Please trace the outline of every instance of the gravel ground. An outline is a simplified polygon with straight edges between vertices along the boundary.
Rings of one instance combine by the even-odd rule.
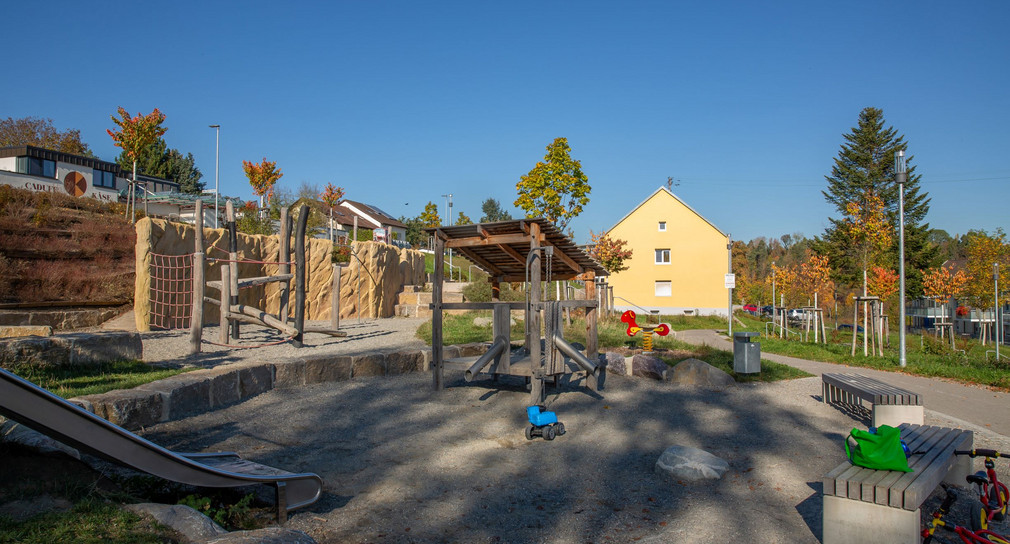
[[[427,373],[275,390],[229,408],[149,428],[144,435],[167,448],[185,451],[231,450],[257,461],[295,471],[313,471],[324,479],[324,496],[318,503],[295,514],[287,526],[307,532],[321,542],[673,542],[819,542],[822,475],[845,459],[841,443],[851,427],[865,424],[819,401],[820,381],[817,377],[770,384],[747,384],[719,393],[629,377],[611,377],[599,396],[576,383],[549,390],[549,403],[569,432],[552,442],[524,439],[526,391],[519,380],[494,389],[490,381],[467,384],[456,376],[445,392],[433,393]],[[702,448],[729,461],[731,469],[721,480],[699,485],[668,481],[653,472],[655,461],[666,447],[676,444]],[[1003,437],[982,430],[976,437],[977,446],[1010,449]],[[951,424],[931,412],[926,424]]]
[[[592,393],[578,380],[549,391],[549,403],[569,432],[552,442],[524,439],[526,393],[522,381],[466,383],[450,372],[445,392],[432,392],[430,375],[421,373],[390,378],[372,378],[272,391],[232,407],[148,428],[145,437],[176,451],[236,451],[249,459],[295,471],[315,472],[324,479],[324,495],[318,503],[294,514],[287,526],[307,532],[321,542],[696,542],[730,541],[803,543],[821,541],[821,476],[845,459],[842,441],[851,428],[868,424],[819,401],[822,382],[816,377],[769,384],[746,384],[722,393],[621,376],[609,376],[604,392]],[[343,321],[347,339],[309,333],[301,350],[287,343],[254,349],[229,349],[204,343],[202,354],[188,357],[188,333],[181,331],[144,333],[144,359],[149,362],[211,366],[245,360],[268,360],[317,354],[354,354],[424,348],[414,332],[423,319]],[[729,461],[731,469],[721,480],[700,484],[668,481],[653,472],[656,459],[671,444],[701,448]],[[1010,438],[927,409],[926,424],[974,429],[976,446],[1010,451]],[[243,330],[243,345],[282,341],[279,335],[251,326]],[[955,519],[964,523],[969,494],[965,490],[955,507]],[[939,489],[923,507],[924,521],[943,497]],[[1007,463],[999,463],[1000,477],[1010,481]],[[216,327],[207,328],[204,339],[217,339]],[[118,328],[130,328],[126,318]]]

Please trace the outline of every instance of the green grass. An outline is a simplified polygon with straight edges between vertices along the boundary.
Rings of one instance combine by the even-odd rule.
[[[64,398],[103,393],[116,389],[127,389],[182,373],[192,369],[175,369],[155,367],[139,361],[121,361],[87,366],[55,366],[17,365],[7,368],[11,372],[42,387]]]
[[[72,543],[121,543],[125,544],[138,543],[156,543],[171,542],[171,531],[162,526],[143,520],[135,514],[120,509],[118,505],[95,499],[86,499],[75,504],[71,511],[45,514],[20,522],[0,516],[0,543],[47,544]]]
[[[733,371],[733,353],[706,346],[696,346],[679,341],[670,335],[666,337],[654,336],[654,347],[658,350],[673,350],[677,356],[664,360],[669,364],[675,364],[687,358],[693,357],[704,361],[733,375],[737,381],[773,381],[806,377],[811,375],[796,368],[762,359],[762,373],[755,375],[735,375]],[[478,327],[472,324],[476,316],[490,317],[490,311],[474,311],[464,314],[446,315],[443,321],[443,344],[448,345],[491,341],[492,326]],[[627,347],[630,340],[626,333],[627,325],[616,319],[607,319],[599,322],[597,328],[599,349]],[[716,318],[676,316],[662,321],[669,323],[674,330],[684,330],[698,328],[710,328],[713,323],[721,322],[724,326],[726,321]],[[564,336],[569,342],[585,344],[585,322],[583,318],[573,318],[573,324],[565,327]],[[515,344],[524,341],[525,327],[522,320],[517,320],[517,324],[511,328],[510,340]],[[423,323],[417,330],[416,336],[431,345],[431,321]],[[640,336],[633,339],[636,346],[640,344]]]
[[[856,356],[851,355],[852,331],[828,330],[828,344],[813,343],[811,334],[807,343],[792,335],[789,340],[781,339],[776,336],[765,336],[765,326],[763,321],[746,315],[739,315],[745,325],[742,329],[734,326],[734,331],[745,330],[760,332],[761,336],[756,340],[761,342],[761,351],[811,360],[889,371],[899,371],[921,376],[947,378],[962,382],[989,386],[1005,390],[1010,389],[1010,367],[1006,363],[998,364],[991,358],[987,362],[985,351],[993,347],[980,345],[977,339],[957,340],[956,346],[959,351],[952,351],[948,343],[942,343],[930,335],[906,334],[906,367],[902,369],[899,363],[898,331],[891,331],[889,347],[885,345],[883,356],[862,356],[862,333],[857,336]]]

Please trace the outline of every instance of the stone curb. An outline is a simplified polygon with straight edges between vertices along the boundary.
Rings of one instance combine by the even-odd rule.
[[[91,365],[120,360],[143,360],[143,347],[140,334],[136,332],[120,331],[108,331],[95,333],[76,333],[45,337],[35,336],[5,339],[0,339],[0,366],[23,364],[46,366],[59,365]]]
[[[77,397],[69,401],[107,420],[131,431],[230,405],[271,390],[303,386],[312,384],[345,381],[356,377],[393,376],[413,372],[422,372],[430,370],[431,348],[422,350],[409,350],[384,354],[379,353],[355,356],[337,355],[315,355],[285,359],[274,362],[246,362],[193,371],[141,385],[129,390],[115,390],[100,394]],[[486,351],[486,344],[468,344],[461,346],[445,346],[446,354],[476,353]]]

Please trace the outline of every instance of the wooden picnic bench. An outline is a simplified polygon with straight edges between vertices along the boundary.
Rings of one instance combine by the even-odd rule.
[[[966,477],[972,470],[971,458],[964,456],[954,456],[954,449],[971,449],[973,445],[973,432],[966,430],[903,423],[900,427],[902,438],[914,453],[908,460],[913,472],[877,470],[854,466],[847,460],[823,477],[823,544],[851,544],[873,542],[900,544],[920,544],[920,506],[941,482],[964,486]]]
[[[863,399],[871,404],[871,426],[875,427],[884,424],[896,427],[902,423],[924,424],[924,409],[921,395],[886,383],[875,379],[857,374],[846,374],[824,373],[822,377],[822,402],[861,407]]]

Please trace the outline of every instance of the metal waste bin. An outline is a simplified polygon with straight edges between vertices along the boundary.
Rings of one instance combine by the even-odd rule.
[[[734,346],[734,372],[740,374],[760,373],[761,369],[760,360],[760,343],[751,341],[752,337],[756,337],[760,334],[756,332],[737,332],[733,334]]]

